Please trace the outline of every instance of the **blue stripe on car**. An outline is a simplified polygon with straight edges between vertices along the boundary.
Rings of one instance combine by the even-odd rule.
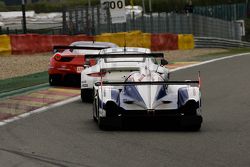
[[[111,89],[111,97],[119,106],[119,93],[121,92],[117,91],[119,90]]]
[[[178,93],[178,107],[180,107],[184,105],[185,105],[185,103],[188,99],[189,98],[187,88],[185,87],[181,88],[179,88]]]
[[[165,88],[165,86],[163,85],[161,85],[157,96],[156,99],[157,100],[158,100],[167,95]]]
[[[137,89],[134,85],[130,85],[123,87],[125,88],[124,91],[126,95],[131,97],[136,100],[140,102],[142,101],[143,103],[143,100],[140,94]]]

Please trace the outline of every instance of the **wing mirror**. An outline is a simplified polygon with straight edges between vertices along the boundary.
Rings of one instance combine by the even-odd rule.
[[[168,61],[164,59],[161,59],[160,65],[163,66],[167,65],[168,63]]]

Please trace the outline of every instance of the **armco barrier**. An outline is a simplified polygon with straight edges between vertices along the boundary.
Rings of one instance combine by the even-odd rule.
[[[11,51],[10,37],[6,35],[0,35],[0,55],[10,55]]]
[[[170,34],[165,33],[161,34],[151,34],[151,50],[154,51],[171,50],[177,50],[178,48],[178,35],[174,34]]]
[[[93,37],[84,35],[68,36],[70,35],[48,35],[30,34],[23,34],[19,35],[10,35],[12,50],[12,54],[24,54],[26,53],[31,54],[35,53],[48,52],[52,51],[54,45],[68,45],[73,42],[78,41],[94,40],[93,39]]]
[[[117,45],[123,47],[121,46],[136,47],[141,47],[150,48],[151,44],[151,34],[147,33],[143,33],[140,31],[132,31],[130,32],[110,33],[106,33],[99,35],[95,36],[95,40],[97,41],[104,42],[111,42],[117,44]]]
[[[132,32],[128,32],[126,35],[126,46],[131,47],[140,47],[140,43],[142,40],[142,32],[140,31],[130,31]]]
[[[35,39],[34,34],[21,34],[19,35],[10,35],[12,50],[12,54],[17,54],[32,53],[36,53],[37,47],[38,47],[37,44],[36,37]]]
[[[193,49],[194,47],[194,38],[192,34],[179,34],[178,37],[178,47],[180,50],[184,50]]]
[[[104,33],[100,35],[96,35],[95,37],[95,41],[104,42],[110,42],[110,39],[111,33]]]
[[[142,40],[140,42],[140,47],[149,48],[151,48],[151,34],[149,33],[143,33],[142,36]]]
[[[122,47],[126,45],[125,41],[127,33],[125,32],[121,32],[119,33],[113,33],[110,37],[110,42],[117,44],[117,45]]]
[[[48,35],[30,34],[22,34],[20,35],[10,35],[12,50],[12,54],[24,54],[26,53],[31,54],[35,53],[48,52],[52,50],[52,36]]]

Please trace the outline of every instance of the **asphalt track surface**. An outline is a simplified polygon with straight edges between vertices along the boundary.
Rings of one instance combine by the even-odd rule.
[[[184,167],[205,166],[222,167],[235,166],[246,167],[250,166],[250,94],[250,78],[249,69],[250,55],[219,61],[175,72],[171,75],[173,79],[195,79],[197,71],[201,71],[202,77],[202,100],[204,121],[200,132],[188,132],[175,130],[149,129],[136,129],[105,131],[100,130],[92,119],[92,104],[82,104],[80,100],[66,105],[51,109],[48,111],[25,118],[0,127],[0,166],[7,167],[93,167],[109,167],[113,166],[128,167],[134,166],[141,167],[150,166]]]

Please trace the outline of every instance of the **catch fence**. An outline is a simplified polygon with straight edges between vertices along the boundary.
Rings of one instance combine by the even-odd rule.
[[[110,16],[106,15],[106,13],[101,12],[100,7],[93,7],[91,8],[85,7],[74,9],[64,10],[63,15],[63,25],[62,32],[66,34],[78,34],[82,33],[90,35],[97,35],[103,33],[128,32],[126,31],[140,30],[147,33],[163,33],[186,34],[194,34],[194,36],[207,37],[214,37],[230,39],[241,40],[241,36],[243,35],[242,30],[243,30],[240,23],[235,21],[229,21],[216,18],[209,17],[193,14],[189,14],[169,13],[165,12],[161,13],[157,13],[143,14],[137,15],[134,13],[127,15],[127,19],[126,23],[120,23],[112,24]]]

